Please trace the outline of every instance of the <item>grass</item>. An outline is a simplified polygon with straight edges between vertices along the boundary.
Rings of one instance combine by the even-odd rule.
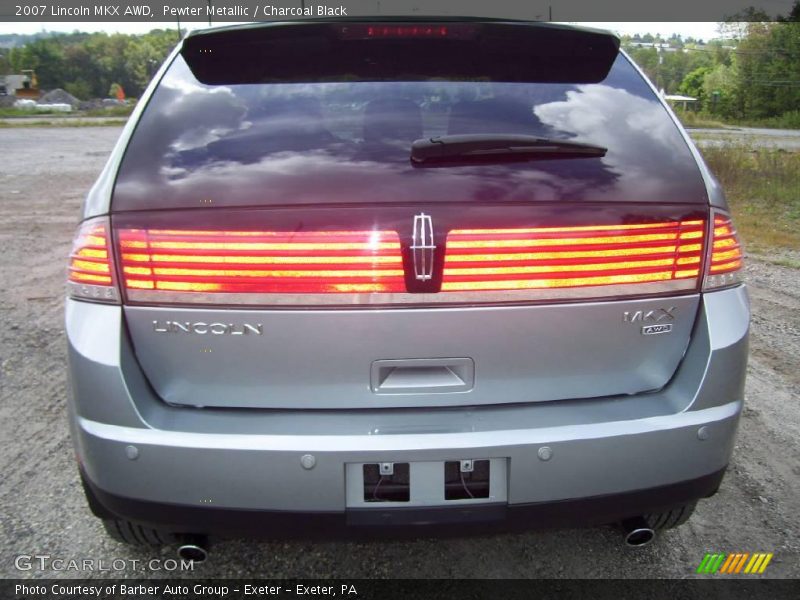
[[[761,119],[741,120],[736,123],[743,126],[784,129],[800,129],[800,110],[793,110],[779,116]]]
[[[793,269],[797,269],[800,270],[800,260],[789,258],[783,258],[773,259],[768,257],[760,256],[758,257],[768,263]]]
[[[0,121],[0,129],[11,128],[46,127],[95,127],[120,126],[125,124],[126,119],[108,119],[88,121],[78,118],[74,119],[61,119],[57,121],[38,120],[34,121],[22,121],[18,122],[8,121]]]
[[[760,119],[737,119],[724,121],[719,117],[702,112],[686,111],[676,108],[675,113],[684,126],[690,128],[706,128],[717,129],[741,127],[753,127],[783,129],[800,129],[800,110],[791,111],[779,116]]]
[[[126,117],[130,115],[134,108],[134,103],[129,105],[113,106],[82,111],[62,112],[51,110],[42,110],[11,107],[6,107],[0,108],[0,118],[34,117],[43,116],[58,116],[68,118],[93,117]]]
[[[80,113],[81,116],[100,117],[126,117],[130,115],[136,104],[129,104],[127,105],[114,106],[90,110]]]
[[[56,111],[50,110],[43,110],[27,109],[12,107],[2,107],[0,110],[0,118],[26,117],[48,115],[56,114]],[[57,113],[60,114],[70,114],[68,113]]]
[[[742,146],[726,146],[722,147],[706,147],[701,150],[709,166],[721,182],[727,196],[738,230],[748,250],[757,253],[767,253],[774,248],[800,249],[800,153],[773,149]]]
[[[703,113],[701,113],[690,111],[684,111],[679,109],[674,112],[683,125],[688,128],[702,128],[721,129],[731,127],[716,118]]]

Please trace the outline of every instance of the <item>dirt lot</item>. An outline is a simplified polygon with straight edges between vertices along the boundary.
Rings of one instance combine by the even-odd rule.
[[[208,577],[588,577],[690,577],[705,552],[763,551],[776,553],[766,575],[777,577],[800,577],[800,300],[800,271],[750,258],[747,272],[754,310],[747,401],[734,458],[718,496],[702,503],[690,523],[642,549],[626,549],[616,531],[609,528],[540,532],[467,539],[366,543],[267,543],[223,542],[212,548],[212,557],[192,575]],[[0,129],[0,261],[3,283],[0,289],[0,531],[0,577],[53,577],[53,571],[18,572],[13,563],[18,554],[48,554],[68,559],[79,558],[148,560],[160,554],[128,548],[107,539],[86,507],[78,481],[67,429],[65,403],[66,370],[62,317],[64,268],[81,201],[120,132],[119,128]],[[133,570],[120,576],[142,576]],[[172,557],[172,550],[163,550],[163,557]]]

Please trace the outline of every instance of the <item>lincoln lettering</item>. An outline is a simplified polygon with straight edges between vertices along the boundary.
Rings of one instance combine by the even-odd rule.
[[[216,335],[231,335],[235,336],[246,335],[263,335],[263,325],[259,323],[257,324],[243,323],[238,324],[215,322],[182,322],[167,320],[163,321],[159,320],[153,320],[153,330],[158,333],[196,334],[203,335],[207,334]]]
[[[58,6],[50,6],[50,16],[71,17],[90,17],[90,11],[89,7],[85,6],[70,7],[57,5]]]

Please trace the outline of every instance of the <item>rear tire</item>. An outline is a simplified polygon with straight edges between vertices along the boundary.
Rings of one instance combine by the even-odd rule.
[[[116,541],[130,545],[137,546],[158,547],[169,544],[175,541],[175,535],[170,533],[145,526],[139,525],[123,519],[101,519],[107,534]]]
[[[650,528],[656,531],[669,529],[677,527],[687,522],[695,510],[696,502],[693,502],[680,506],[665,512],[648,514],[642,515]]]

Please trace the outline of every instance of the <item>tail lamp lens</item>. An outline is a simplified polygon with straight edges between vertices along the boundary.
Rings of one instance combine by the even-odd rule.
[[[730,217],[721,213],[715,213],[713,217],[713,228],[709,253],[709,259],[704,284],[704,290],[711,290],[738,284],[741,280],[741,273],[743,266],[743,251],[734,226]]]
[[[107,217],[102,217],[85,221],[79,228],[75,238],[69,260],[67,284],[69,297],[102,302],[116,303],[120,300],[115,278],[110,241],[110,229]]]
[[[485,230],[453,230],[448,235],[442,291],[524,290],[673,282],[676,290],[696,286],[702,263],[705,220],[686,220],[684,221],[597,226],[528,228]]]
[[[399,238],[394,231],[327,231],[297,232],[122,229],[118,233],[122,271],[127,292],[132,299],[148,299],[149,293],[178,292],[214,294],[304,294],[405,292],[404,277]]]
[[[416,38],[423,37],[427,38],[436,37],[448,37],[448,28],[446,25],[426,26],[407,26],[377,25],[375,26],[367,26],[365,32],[367,38]]]
[[[705,290],[738,283],[742,262],[742,251],[729,217],[716,212],[713,217],[713,237],[706,239],[707,219],[692,219],[661,222],[555,227],[451,230],[447,236],[441,292],[424,301],[458,302],[465,293],[497,291],[512,300],[543,300],[570,297],[613,297],[647,293],[697,291],[705,262]],[[382,295],[407,293],[400,240],[396,231],[276,231],[190,230],[121,228],[116,230],[121,278],[129,300],[138,302],[241,303],[298,303],[291,295],[351,295],[345,302],[373,303],[414,300]],[[114,270],[109,259],[107,222],[96,220],[82,226],[71,258],[70,282],[75,294],[98,294],[97,290],[106,290],[106,301],[115,301]]]
[[[475,25],[467,23],[426,23],[404,24],[382,23],[363,24],[354,23],[338,27],[339,37],[346,40],[415,39],[447,39],[470,40],[476,36],[477,30]]]

